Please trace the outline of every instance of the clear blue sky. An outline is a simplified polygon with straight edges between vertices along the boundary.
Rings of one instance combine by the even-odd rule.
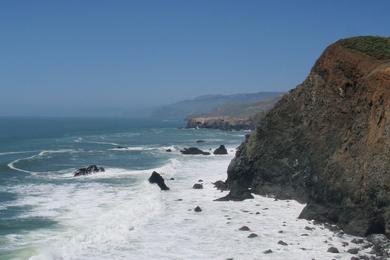
[[[205,94],[218,93],[225,94],[264,91],[286,91],[303,81],[316,59],[327,45],[341,38],[357,35],[390,35],[390,1],[348,1],[344,0],[330,1],[285,1],[213,0],[107,1],[91,0],[37,1],[0,0],[0,115],[42,115],[57,116],[88,115],[130,115],[139,108],[166,103]]]

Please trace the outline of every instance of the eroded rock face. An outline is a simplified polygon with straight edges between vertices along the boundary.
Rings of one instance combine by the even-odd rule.
[[[305,81],[283,97],[265,117],[255,131],[250,134],[238,150],[235,158],[229,166],[227,183],[230,189],[235,190],[251,188],[251,192],[272,195],[283,198],[292,198],[308,203],[300,217],[336,223],[347,232],[358,235],[366,235],[374,233],[390,233],[390,39],[361,37],[340,41],[328,47],[318,60]],[[382,50],[387,55],[376,55]]]

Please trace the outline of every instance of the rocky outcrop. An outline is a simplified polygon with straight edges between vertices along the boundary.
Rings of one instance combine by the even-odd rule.
[[[152,184],[157,184],[160,188],[162,190],[169,190],[169,188],[165,183],[164,179],[160,174],[155,171],[153,171],[151,177],[150,175],[149,182]]]
[[[81,168],[75,171],[74,173],[74,177],[88,175],[100,172],[105,172],[105,169],[103,167],[99,167],[95,165],[91,165],[85,168]]]
[[[193,147],[189,147],[191,148],[185,148],[182,150],[180,152],[185,155],[210,155],[210,152],[205,152],[199,149],[200,148]]]
[[[249,130],[254,128],[253,123],[249,118],[225,117],[227,116],[217,116],[213,117],[191,117],[187,119],[186,128],[205,128],[225,130]]]
[[[390,234],[390,39],[377,37],[356,37],[336,42],[328,47],[317,61],[305,81],[287,94],[270,110],[256,128],[239,148],[228,169],[228,177],[226,182],[232,191],[229,198],[233,199],[240,188],[247,194],[247,189],[254,193],[271,195],[282,198],[292,198],[308,203],[300,217],[336,223],[347,232],[358,235],[368,235],[374,233]]]
[[[216,150],[214,150],[213,154],[216,155],[223,155],[228,154],[226,147],[224,145],[220,145]]]

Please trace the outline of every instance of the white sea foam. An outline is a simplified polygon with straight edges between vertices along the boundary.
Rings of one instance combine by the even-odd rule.
[[[30,151],[18,151],[10,152],[12,151],[8,152],[1,152],[0,155],[6,155],[21,154],[28,153],[37,152],[37,150],[34,150]]]
[[[31,160],[37,159],[51,154],[60,153],[73,153],[80,152],[79,150],[69,149],[61,149],[57,150],[43,150],[41,151],[37,154],[27,157],[17,159],[7,164],[8,167],[13,170],[21,172],[28,173],[34,175],[44,173],[50,173],[49,171],[43,172],[39,172],[23,169],[20,168],[16,166],[16,164],[22,161]]]
[[[280,200],[258,196],[254,199],[241,202],[216,202],[212,200],[227,194],[215,190],[211,182],[226,177],[226,170],[232,155],[222,156],[179,156],[160,168],[137,172],[120,169],[107,169],[107,176],[120,176],[125,184],[128,177],[137,179],[127,185],[120,185],[85,181],[60,185],[47,184],[37,185],[20,185],[14,188],[20,195],[19,205],[31,205],[34,209],[27,216],[49,217],[60,224],[56,229],[36,230],[16,239],[10,236],[15,246],[28,244],[34,247],[32,259],[171,259],[224,259],[228,258],[241,259],[344,259],[352,257],[345,251],[350,247],[343,247],[341,242],[349,242],[354,237],[346,235],[339,236],[324,228],[309,221],[296,219],[304,206],[294,201]],[[148,183],[147,179],[152,170],[156,170],[162,174],[171,190],[167,192],[160,191],[157,186]],[[248,226],[258,237],[250,239],[247,232],[237,230],[243,225]],[[204,182],[204,190],[194,190],[191,186],[201,178]],[[336,246],[340,250],[339,254],[326,253],[329,246]],[[197,214],[192,209],[199,204],[203,211]],[[266,255],[262,252],[269,249],[273,250],[272,254]],[[278,240],[286,241],[287,246],[279,245]],[[97,174],[90,178],[101,178]],[[315,228],[307,231],[306,226]]]

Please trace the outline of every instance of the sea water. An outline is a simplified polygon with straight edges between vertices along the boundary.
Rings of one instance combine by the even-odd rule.
[[[335,234],[323,227],[297,218],[304,205],[291,201],[281,201],[259,196],[243,202],[219,202],[213,201],[227,193],[215,190],[211,182],[226,178],[226,170],[238,146],[244,139],[246,132],[191,129],[181,129],[181,122],[163,122],[122,119],[61,119],[39,118],[0,118],[0,259],[228,259],[324,259],[348,257],[347,248],[342,248],[342,243],[351,240],[351,236]],[[186,147],[195,146],[209,152],[222,144],[227,147],[229,155],[181,155],[180,150]],[[92,164],[103,166],[107,171],[86,176],[72,177],[75,170]],[[157,186],[147,182],[152,171],[158,171],[165,179],[170,191],[160,191]],[[338,246],[341,254],[326,253],[326,249],[331,245]],[[204,190],[192,190],[192,184],[200,182],[204,183]],[[243,224],[251,228],[250,232],[238,231]],[[247,238],[251,232],[257,233],[258,237]],[[192,211],[197,206],[201,206],[202,212]],[[282,239],[288,246],[277,244]],[[272,254],[263,254],[268,249],[272,250]],[[197,139],[205,142],[196,143]]]

